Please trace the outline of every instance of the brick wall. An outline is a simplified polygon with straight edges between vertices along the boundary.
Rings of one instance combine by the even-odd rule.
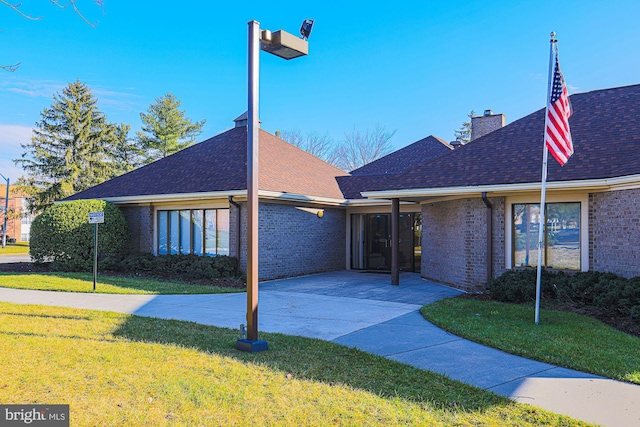
[[[487,216],[487,209],[482,199],[475,198],[428,204],[423,205],[422,277],[448,284],[469,291],[485,290],[487,281],[487,230],[486,226]],[[504,271],[504,198],[489,198],[493,205],[493,251],[492,274],[494,278]]]
[[[131,236],[130,248],[131,252],[146,252],[153,253],[154,249],[153,232],[153,208],[149,205],[147,206],[119,206],[125,217],[128,223]]]
[[[259,203],[259,279],[263,280],[329,271],[341,270],[345,268],[345,248],[346,212],[342,209],[324,209],[324,217],[318,218],[315,214],[297,209],[293,206],[268,203]],[[242,270],[246,271],[247,229],[246,203],[241,203],[241,238],[240,265]],[[232,205],[230,215],[231,230],[230,237],[231,253],[235,255],[236,211]]]
[[[22,197],[15,197],[10,193],[8,201],[8,209],[10,214],[7,218],[7,229],[6,234],[7,238],[7,242],[11,239],[16,239],[16,241],[21,241],[22,227],[22,218],[18,215],[22,213]],[[0,204],[0,242],[2,238],[2,228],[4,225],[4,221],[5,217],[4,212],[6,202],[5,191],[6,186],[0,188],[1,193]],[[13,189],[13,186],[9,187]]]
[[[611,272],[628,278],[640,275],[640,190],[625,190],[602,193],[589,194],[589,269],[593,271]]]
[[[479,116],[471,118],[471,140],[474,140],[490,133],[505,126],[506,121],[506,117],[502,114],[489,114],[487,115]]]

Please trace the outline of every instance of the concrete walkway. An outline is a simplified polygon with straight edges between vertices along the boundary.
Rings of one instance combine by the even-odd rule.
[[[522,358],[480,345],[448,333],[426,321],[418,311],[422,305],[460,294],[458,290],[426,281],[415,274],[402,273],[400,287],[390,286],[390,275],[343,271],[260,283],[260,330],[322,339],[353,347],[421,368],[444,374],[451,378],[489,390],[523,403],[527,403],[583,420],[609,426],[640,426],[640,387]],[[113,311],[147,316],[185,320],[222,327],[237,328],[245,322],[246,294],[198,295],[108,295],[16,290],[0,288],[0,300],[4,301]]]

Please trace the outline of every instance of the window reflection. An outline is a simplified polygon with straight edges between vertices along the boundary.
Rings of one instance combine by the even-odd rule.
[[[547,214],[544,246],[543,251],[543,266],[548,268],[578,270],[581,268],[580,231],[580,202],[573,203],[552,203],[546,204]],[[513,204],[513,266],[537,266],[538,258],[538,244],[540,213],[540,204]]]

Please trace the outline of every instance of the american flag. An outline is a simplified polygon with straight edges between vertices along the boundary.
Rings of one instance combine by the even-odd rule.
[[[547,108],[547,124],[545,132],[545,141],[548,149],[561,166],[565,164],[574,151],[568,119],[572,114],[572,108],[568,96],[568,91],[565,84],[564,78],[560,69],[558,56],[556,52],[555,63],[555,67],[553,77],[553,85],[551,90],[551,94]]]

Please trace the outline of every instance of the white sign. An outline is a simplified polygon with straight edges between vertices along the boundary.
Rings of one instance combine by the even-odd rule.
[[[104,223],[104,212],[89,212],[89,224],[93,224]]]

